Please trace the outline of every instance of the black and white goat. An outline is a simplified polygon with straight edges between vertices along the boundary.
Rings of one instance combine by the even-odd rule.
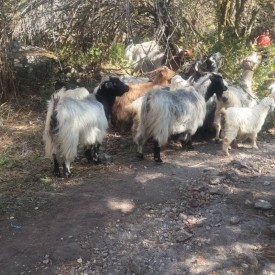
[[[182,147],[187,145],[192,146],[191,141],[191,137],[203,123],[206,115],[206,104],[205,100],[215,92],[220,93],[227,89],[224,84],[221,76],[217,75],[213,75],[211,78],[211,85],[209,85],[205,98],[192,87],[188,87],[172,91],[168,91],[167,89],[156,89],[146,94],[142,100],[140,114],[139,113],[140,119],[135,140],[138,147],[137,151],[139,158],[143,158],[143,147],[146,141],[150,138],[152,138],[154,142],[154,160],[157,162],[162,162],[160,155],[160,147],[166,144],[169,138],[175,136],[182,142]]]
[[[90,94],[80,99],[73,96],[62,96],[67,93],[62,89],[53,94],[49,102],[43,138],[45,145],[45,155],[49,158],[53,158],[54,168],[54,175],[61,176],[59,165],[62,164],[63,168],[63,172],[66,177],[71,177],[70,164],[77,157],[77,148],[79,144],[84,145],[86,149],[85,155],[89,161],[97,161],[99,148],[106,134],[108,126],[108,122],[107,118],[110,113],[115,97],[121,95],[128,90],[128,86],[122,82],[117,78],[111,78],[101,84],[96,95]],[[69,93],[74,95],[74,92]]]

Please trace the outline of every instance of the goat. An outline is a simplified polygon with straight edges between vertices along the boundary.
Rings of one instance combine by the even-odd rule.
[[[52,123],[52,117],[56,107],[57,103],[57,99],[52,97],[47,103],[47,112],[45,124],[45,127],[43,135],[43,141],[45,145],[45,152],[50,152],[52,149],[52,144],[51,139],[49,139],[50,128],[53,127]],[[79,88],[66,90],[65,85],[65,84],[58,81],[57,81],[55,85],[55,94],[58,94],[59,99],[63,99],[65,97],[71,98],[75,99],[80,100],[88,96],[89,94],[88,90],[82,87]]]
[[[184,50],[180,48],[173,44],[170,45],[171,51],[164,52],[155,40],[134,45],[132,39],[126,38],[125,47],[125,55],[128,59],[133,65],[133,73],[144,73],[149,72],[158,68],[165,65],[176,72],[180,67],[186,60],[190,58],[192,51],[190,50]]]
[[[203,123],[206,113],[206,105],[204,97],[197,92],[193,87],[186,87],[186,88],[173,91],[168,91],[165,89],[155,89],[149,92],[142,98],[142,102],[140,114],[140,119],[136,135],[134,140],[138,147],[137,151],[139,159],[143,159],[143,147],[146,141],[150,138],[152,138],[154,142],[154,160],[157,162],[162,162],[160,155],[160,147],[166,144],[169,137],[175,136],[182,142],[182,146],[192,146],[191,141],[191,137]],[[219,75],[213,75],[211,79],[215,85],[210,84],[208,93],[215,92],[219,89],[222,91],[226,89],[222,79]],[[215,91],[211,91],[213,87]],[[216,84],[219,83],[220,87]],[[137,102],[133,102],[134,105]]]
[[[113,126],[121,131],[126,131],[130,130],[132,124],[133,118],[133,114],[126,108],[129,104],[138,98],[144,95],[149,91],[156,85],[163,86],[167,86],[169,81],[175,74],[174,72],[165,66],[164,66],[150,73],[151,75],[155,73],[155,77],[153,82],[149,82],[137,84],[129,84],[129,91],[122,96],[121,97],[117,97],[113,106],[112,113],[112,117],[111,119]]]
[[[153,40],[154,41],[145,42],[138,44],[134,44],[132,39],[126,38],[125,47],[125,55],[128,59],[133,65],[134,66],[133,71],[134,72],[142,71],[145,72],[151,71],[161,66],[162,64],[163,54],[158,44]],[[149,54],[154,57],[154,60],[150,60],[153,58],[148,58]]]
[[[70,164],[75,158],[77,154],[77,147],[79,143],[87,147],[85,154],[89,161],[98,161],[98,155],[99,149],[108,128],[108,122],[107,118],[113,104],[115,97],[121,95],[128,90],[128,86],[116,78],[110,78],[110,80],[104,81],[100,86],[96,95],[91,94],[81,99],[67,96],[62,96],[67,93],[62,89],[54,93],[49,101],[43,138],[45,145],[45,154],[47,158],[53,158],[54,168],[54,175],[61,176],[58,164],[62,164],[65,177],[71,177]]]
[[[67,90],[64,86],[58,91],[58,95],[60,98],[67,97],[77,99],[82,99],[89,95],[90,94],[88,90],[86,88],[82,87],[78,87],[74,89],[69,89]]]
[[[171,84],[169,86],[170,90],[175,90],[186,87],[190,86],[190,85],[189,81],[188,81],[184,79],[179,75],[175,75],[171,80]]]
[[[226,109],[224,108],[220,111],[224,122],[223,136],[222,143],[222,148],[226,155],[230,155],[228,150],[232,141],[236,139],[236,143],[244,141],[250,137],[251,141],[252,148],[259,149],[256,143],[257,135],[261,129],[264,123],[266,118],[269,111],[274,108],[274,99],[269,97],[265,97],[256,105],[252,107],[231,107]]]
[[[244,59],[242,63],[243,69],[242,83],[244,83],[244,90],[240,87],[231,85],[228,86],[228,90],[220,97],[217,97],[216,108],[214,118],[214,125],[216,132],[215,140],[218,141],[220,140],[221,128],[221,115],[220,111],[222,108],[237,107],[253,107],[256,103],[256,99],[251,90],[252,82],[252,78],[254,71],[254,69],[257,63],[257,53],[253,53],[252,55]]]
[[[109,80],[102,82],[99,86],[96,92],[95,96],[97,100],[103,104],[105,113],[107,120],[109,119],[112,113],[112,109],[115,102],[117,96],[118,98],[121,96],[125,93],[129,91],[130,86],[122,82],[119,78],[115,77],[110,77]]]
[[[130,75],[121,75],[120,77],[119,75],[119,79],[123,82],[127,84],[134,84],[145,83],[151,80],[147,77],[138,77]]]

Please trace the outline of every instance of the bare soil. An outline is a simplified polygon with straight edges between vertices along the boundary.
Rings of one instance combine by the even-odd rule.
[[[152,144],[147,145],[145,160],[137,161],[135,157],[135,148],[129,135],[120,135],[111,130],[104,144],[105,150],[113,159],[111,163],[91,165],[82,160],[72,164],[73,179],[57,179],[53,177],[50,161],[43,159],[43,147],[41,142],[44,114],[35,113],[29,114],[18,112],[12,115],[17,115],[16,120],[9,117],[3,121],[1,132],[2,153],[18,156],[17,161],[1,164],[0,181],[0,203],[2,211],[0,222],[0,274],[6,275],[21,274],[113,274],[158,274],[205,274],[209,275],[238,274],[275,274],[275,230],[270,226],[275,225],[274,209],[275,205],[275,134],[262,133],[259,137],[259,150],[252,149],[246,144],[239,148],[232,149],[230,157],[223,156],[221,145],[210,140],[194,142],[196,151],[183,151],[175,142],[162,149],[163,164],[154,163],[151,156]],[[259,199],[269,202],[273,208],[265,210],[254,206]]]

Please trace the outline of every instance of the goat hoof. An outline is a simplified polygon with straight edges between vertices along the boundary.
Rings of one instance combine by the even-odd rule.
[[[67,178],[71,178],[72,177],[72,173],[65,173],[65,177]]]
[[[218,143],[222,142],[221,141],[221,139],[219,138],[215,138],[215,142]]]
[[[162,163],[163,162],[161,158],[154,158],[154,161],[158,163]]]
[[[137,153],[137,157],[139,160],[143,160],[144,159],[144,155],[140,153]]]
[[[196,148],[192,145],[188,146],[187,145],[187,150],[190,151],[196,150],[194,149]]]

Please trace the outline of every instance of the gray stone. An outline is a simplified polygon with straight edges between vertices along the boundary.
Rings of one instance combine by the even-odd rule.
[[[267,210],[272,209],[272,205],[267,201],[261,199],[257,201],[256,202],[254,206],[256,209],[260,209]]]
[[[240,221],[239,217],[234,216],[232,217],[231,217],[229,221],[231,225],[235,225],[239,223]]]
[[[213,177],[209,179],[209,184],[212,185],[217,185],[221,183],[224,179],[224,177]]]

